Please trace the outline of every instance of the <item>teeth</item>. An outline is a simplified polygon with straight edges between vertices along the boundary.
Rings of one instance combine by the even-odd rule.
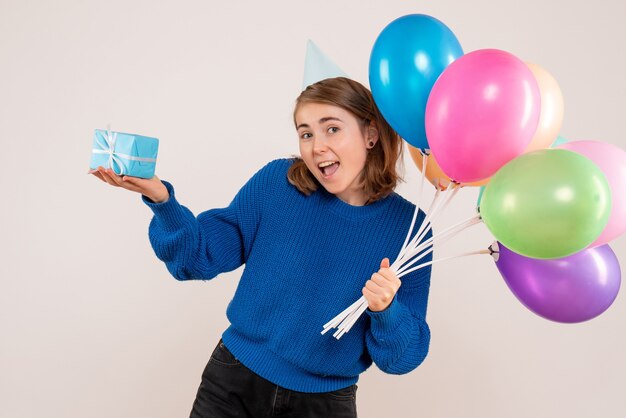
[[[323,168],[331,165],[335,163],[334,161],[326,161],[328,162],[323,162],[318,165],[318,167]]]

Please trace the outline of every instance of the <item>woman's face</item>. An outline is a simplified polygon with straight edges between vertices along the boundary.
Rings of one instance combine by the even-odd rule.
[[[319,103],[306,103],[299,106],[295,116],[301,156],[310,171],[325,188],[329,192],[335,195],[345,202],[355,206],[364,205],[368,198],[365,194],[360,180],[365,164],[370,141],[376,142],[378,138],[375,129],[365,129],[352,113],[337,106]]]

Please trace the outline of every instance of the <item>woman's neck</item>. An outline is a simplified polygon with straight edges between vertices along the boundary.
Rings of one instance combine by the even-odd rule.
[[[342,193],[336,194],[335,196],[344,202],[352,206],[365,206],[369,199],[369,197],[361,190],[357,192],[351,191],[346,191]]]

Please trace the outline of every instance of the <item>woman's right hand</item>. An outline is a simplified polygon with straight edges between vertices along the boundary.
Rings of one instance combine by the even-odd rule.
[[[111,169],[106,169],[100,166],[95,170],[91,169],[88,173],[92,174],[101,180],[115,187],[120,187],[135,192],[140,193],[156,203],[163,203],[169,199],[169,193],[166,187],[156,175],[150,179],[135,177],[124,175],[118,175]]]

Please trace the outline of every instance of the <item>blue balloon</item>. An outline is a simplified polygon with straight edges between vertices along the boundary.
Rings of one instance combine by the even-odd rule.
[[[369,68],[369,82],[374,99],[383,116],[395,131],[411,145],[422,150],[429,149],[424,123],[426,103],[430,92],[436,80],[446,67],[464,54],[460,44],[450,29],[440,21],[430,16],[421,14],[413,14],[398,18],[386,26],[377,38],[370,57]]]

